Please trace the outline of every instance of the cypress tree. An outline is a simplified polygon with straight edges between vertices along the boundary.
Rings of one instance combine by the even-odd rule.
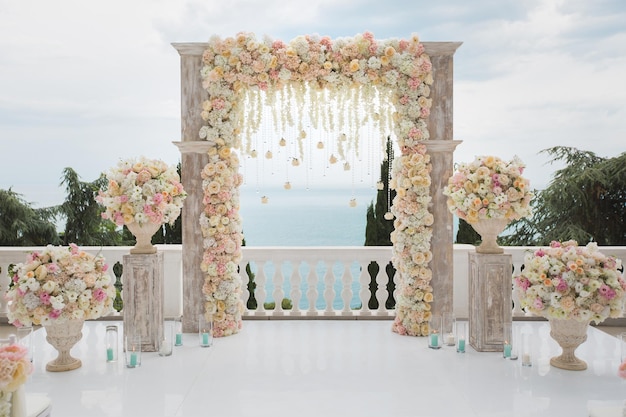
[[[373,201],[368,207],[366,217],[367,220],[365,234],[365,246],[392,246],[390,235],[394,228],[393,221],[393,217],[385,218],[386,214],[391,212],[391,204],[395,195],[395,191],[389,189],[390,171],[393,161],[394,156],[393,151],[393,144],[389,136],[386,143],[386,157],[381,164],[380,178],[375,205]],[[368,266],[368,270],[370,277],[370,283],[369,287],[371,296],[367,306],[371,309],[377,309],[379,306],[375,294],[378,286],[375,280],[380,268],[377,263],[371,262]],[[393,279],[395,273],[395,269],[391,262],[384,268],[389,280],[387,285],[388,297],[385,304],[387,309],[395,308],[395,300],[392,295],[396,288]]]

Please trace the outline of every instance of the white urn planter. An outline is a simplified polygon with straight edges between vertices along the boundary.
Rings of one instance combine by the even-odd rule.
[[[505,251],[497,244],[497,238],[499,234],[503,232],[506,227],[509,223],[509,220],[505,218],[490,218],[488,219],[481,219],[471,225],[477,233],[481,235],[481,244],[476,249],[476,253],[491,254],[500,254]]]
[[[130,251],[131,254],[153,254],[157,252],[157,248],[151,244],[151,240],[155,233],[160,229],[162,225],[149,222],[141,225],[137,222],[133,222],[126,225],[128,229],[136,238],[136,244]]]

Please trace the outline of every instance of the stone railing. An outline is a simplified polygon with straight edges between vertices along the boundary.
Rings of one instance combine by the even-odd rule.
[[[244,247],[240,269],[244,284],[248,282],[247,270],[254,274],[255,289],[252,294],[245,287],[243,297],[249,307],[256,301],[256,309],[246,309],[244,317],[258,319],[281,318],[307,318],[382,319],[393,317],[395,313],[385,305],[390,295],[387,290],[388,278],[384,268],[391,260],[392,247]],[[182,255],[182,245],[157,245],[160,251],[164,253],[164,316],[180,316],[183,310]],[[454,245],[453,267],[454,273],[454,312],[457,317],[468,317],[468,253],[475,251],[472,245]],[[24,261],[26,253],[42,248],[24,247],[0,247],[0,291],[4,293],[9,282],[7,271],[10,264]],[[129,254],[129,247],[82,247],[93,254],[101,251],[110,266],[122,261],[124,255]],[[524,253],[532,247],[505,247],[505,252],[512,255],[514,273],[519,272],[523,263]],[[368,266],[372,261],[380,266],[376,278],[377,289],[371,294]],[[601,252],[626,260],[626,247],[602,247]],[[513,292],[514,316],[525,316],[518,306]],[[6,301],[0,297],[0,317],[6,315]],[[374,298],[378,308],[370,308],[369,304]]]

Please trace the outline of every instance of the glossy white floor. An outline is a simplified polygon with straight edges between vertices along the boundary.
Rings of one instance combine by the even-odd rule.
[[[184,334],[184,346],[176,347],[171,357],[161,357],[156,353],[144,353],[141,368],[125,369],[120,343],[120,362],[107,364],[104,340],[106,322],[89,322],[84,325],[83,338],[71,353],[83,361],[82,367],[74,371],[55,373],[45,371],[45,364],[57,355],[45,340],[45,330],[39,328],[34,335],[34,373],[26,385],[26,393],[46,393],[52,400],[52,417],[136,416],[200,417],[205,416],[399,416],[590,416],[590,409],[618,404],[626,398],[626,382],[616,376],[619,354],[617,339],[595,328],[589,328],[588,339],[577,351],[577,356],[587,361],[589,368],[584,371],[566,371],[549,366],[549,358],[560,352],[560,348],[549,336],[549,325],[544,322],[515,322],[515,326],[533,334],[533,367],[521,367],[521,361],[504,360],[501,353],[476,352],[470,346],[465,354],[457,353],[452,346],[434,350],[427,348],[427,338],[400,336],[392,332],[390,321],[244,321],[244,329],[237,335],[216,340],[212,348],[199,348],[196,334]]]

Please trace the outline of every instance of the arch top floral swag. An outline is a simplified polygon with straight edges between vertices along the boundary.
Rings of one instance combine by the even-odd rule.
[[[200,219],[205,251],[201,267],[205,275],[204,294],[206,314],[213,315],[216,336],[234,334],[241,328],[241,318],[244,308],[241,299],[242,283],[237,266],[241,259],[242,228],[239,213],[239,186],[243,179],[238,172],[239,160],[236,151],[245,152],[251,150],[242,144],[242,136],[252,134],[259,125],[261,99],[281,116],[282,124],[293,123],[292,108],[300,118],[305,104],[311,107],[308,116],[316,128],[342,132],[354,128],[355,120],[351,119],[337,125],[329,122],[333,117],[327,106],[328,99],[345,107],[357,98],[367,109],[374,121],[391,123],[402,154],[394,160],[392,186],[397,193],[392,210],[395,217],[395,229],[392,235],[394,264],[400,275],[393,330],[401,334],[427,335],[430,316],[430,303],[433,298],[430,282],[432,275],[428,266],[432,256],[430,249],[432,214],[428,212],[431,165],[423,141],[430,139],[426,121],[431,111],[430,86],[433,82],[431,60],[416,34],[407,40],[376,40],[372,33],[366,32],[355,37],[332,40],[327,37],[301,35],[288,43],[267,38],[259,40],[249,32],[226,38],[212,37],[202,57],[201,78],[209,99],[203,102],[201,115],[205,123],[199,131],[199,138],[215,144],[209,153],[209,161],[202,172],[205,209]]]

